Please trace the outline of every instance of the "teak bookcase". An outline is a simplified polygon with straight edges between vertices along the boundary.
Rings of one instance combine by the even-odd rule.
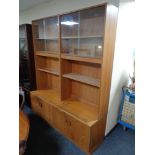
[[[84,151],[89,154],[101,143],[105,134],[106,119],[107,115],[111,80],[115,39],[116,32],[117,14],[118,10],[116,7],[109,4],[104,4],[64,14],[37,20],[32,22],[33,30],[33,37],[35,52],[35,64],[36,72],[37,90],[31,92],[31,101],[33,110],[49,123],[53,127],[60,131],[64,135],[72,141]]]

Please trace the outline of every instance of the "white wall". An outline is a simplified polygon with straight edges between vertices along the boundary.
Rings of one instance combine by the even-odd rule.
[[[53,0],[46,3],[41,4],[29,9],[19,13],[19,24],[30,23],[32,22],[30,21],[37,19],[50,16],[59,14],[74,10],[91,6],[99,4],[106,2],[108,2],[117,6],[118,6],[119,2],[119,0]]]

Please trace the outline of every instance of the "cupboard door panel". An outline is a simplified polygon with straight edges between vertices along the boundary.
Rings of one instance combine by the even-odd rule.
[[[66,136],[67,136],[79,146],[84,149],[87,150],[88,150],[89,146],[90,138],[90,130],[89,130],[90,128],[86,125],[72,117],[66,114],[65,115],[65,132]]]
[[[64,133],[64,113],[58,109],[54,107],[52,107],[52,118],[51,118],[53,126],[59,130],[60,132]]]
[[[32,102],[32,108],[34,112],[35,112],[40,116],[47,121],[49,121],[49,108],[47,107],[49,107],[48,103],[44,102],[41,98],[36,96],[32,96],[31,98]]]

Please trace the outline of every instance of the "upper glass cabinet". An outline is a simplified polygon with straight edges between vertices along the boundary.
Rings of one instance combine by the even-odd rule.
[[[58,53],[59,49],[58,43],[59,37],[59,30],[58,17],[51,17],[53,18],[48,18],[36,21],[33,22],[33,35],[35,43],[35,50],[38,51],[43,51],[55,53]]]
[[[76,56],[87,57],[100,58],[102,55],[103,50],[102,48],[103,44],[104,22],[104,16],[105,14],[104,9],[105,11],[104,5],[100,7],[92,8],[84,10],[79,11],[74,13],[72,13],[61,16],[61,29],[62,47],[61,52],[65,54]]]

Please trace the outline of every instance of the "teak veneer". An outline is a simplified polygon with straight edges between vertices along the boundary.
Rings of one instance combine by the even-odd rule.
[[[88,154],[91,154],[102,141],[105,134],[106,121],[108,109],[109,97],[111,81],[112,70],[115,39],[116,31],[117,15],[118,9],[114,6],[106,3],[97,6],[79,10],[73,12],[37,20],[32,22],[33,28],[33,40],[35,51],[35,62],[37,86],[37,90],[31,92],[32,110],[48,122],[51,126],[55,128],[61,133],[68,138],[75,144]]]

